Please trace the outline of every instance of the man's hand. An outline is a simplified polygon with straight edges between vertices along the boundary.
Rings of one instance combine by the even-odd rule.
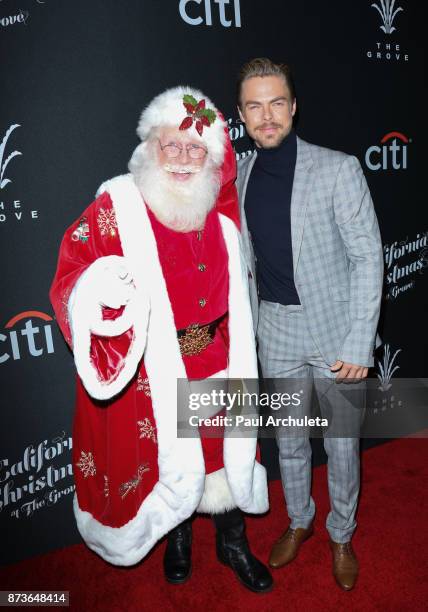
[[[331,366],[330,370],[334,373],[337,371],[336,382],[341,382],[342,380],[346,382],[352,382],[353,380],[366,378],[368,374],[368,368],[366,367],[353,364],[338,360]]]

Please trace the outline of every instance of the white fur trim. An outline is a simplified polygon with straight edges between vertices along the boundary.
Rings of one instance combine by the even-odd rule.
[[[228,252],[230,282],[229,287],[229,334],[230,338],[229,361],[229,378],[258,380],[258,373],[256,351],[249,294],[247,266],[243,258],[243,252],[240,242],[240,236],[233,222],[227,216],[219,215]],[[256,435],[250,436],[244,432],[244,437],[237,437],[237,431],[230,435],[226,431],[224,442],[224,464],[229,485],[236,503],[243,511],[251,513],[262,513],[267,511],[269,506],[268,497],[266,469],[255,460],[257,441]]]
[[[123,252],[137,291],[143,287],[150,297],[151,310],[148,323],[147,340],[144,360],[151,387],[153,410],[157,428],[158,444],[159,481],[141,505],[135,517],[120,529],[105,526],[88,513],[80,510],[76,496],[74,508],[79,531],[89,547],[109,562],[119,565],[131,565],[142,559],[160,538],[192,514],[200,503],[205,487],[205,468],[200,438],[176,438],[177,378],[186,379],[185,367],[180,354],[172,310],[158,255],[155,237],[141,196],[131,176],[123,176],[103,185],[109,191],[115,210]],[[230,219],[221,218],[222,227],[229,255],[229,310],[230,352],[229,373],[230,377],[257,377],[257,367],[250,307],[246,286],[247,278],[239,250],[238,232]],[[263,512],[268,509],[266,474],[265,469],[255,461],[256,440],[252,438],[225,438],[224,443],[224,456],[226,476],[235,504],[248,512]]]
[[[105,278],[104,271],[105,262],[112,258],[104,257],[96,260],[80,277],[74,287],[68,303],[68,308],[73,347],[73,353],[77,371],[88,393],[94,398],[100,400],[110,399],[119,393],[133,377],[144,351],[149,310],[148,297],[140,291],[134,291],[121,316],[114,320],[103,320],[99,296],[104,289]],[[122,369],[111,379],[104,381],[100,379],[99,373],[90,358],[91,344],[91,334],[109,337],[118,336],[133,327],[133,335],[127,355],[124,357]]]
[[[163,126],[174,126],[178,127],[186,116],[186,110],[183,104],[183,96],[186,94],[192,95],[198,101],[205,99],[206,107],[215,111],[217,115],[216,120],[208,127],[204,127],[201,137],[196,130],[195,123],[186,131],[194,137],[200,139],[207,147],[211,158],[216,165],[220,166],[224,159],[225,137],[224,129],[226,124],[220,117],[216,108],[212,101],[199,90],[186,86],[180,86],[166,90],[154,98],[142,113],[138,124],[137,133],[143,142],[146,140],[152,128]]]
[[[204,491],[202,498],[196,512],[203,513],[215,514],[228,511],[236,508],[236,504],[231,493],[227,480],[224,468],[221,469],[206,475]]]

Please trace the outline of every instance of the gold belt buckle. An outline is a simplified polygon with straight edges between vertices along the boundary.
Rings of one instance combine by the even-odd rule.
[[[213,338],[209,331],[209,325],[200,326],[199,324],[191,324],[186,329],[184,334],[178,338],[180,349],[182,355],[191,356],[201,353],[207,346],[213,342]]]

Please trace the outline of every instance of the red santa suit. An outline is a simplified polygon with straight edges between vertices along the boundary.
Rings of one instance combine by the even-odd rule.
[[[268,507],[265,469],[256,461],[256,441],[255,437],[229,438],[177,438],[177,379],[223,376],[234,378],[257,378],[257,366],[247,285],[247,269],[241,257],[238,231],[232,220],[218,210],[236,211],[236,193],[233,186],[235,167],[233,152],[229,144],[223,170],[223,187],[216,208],[209,213],[202,231],[180,233],[163,226],[146,205],[131,175],[120,176],[104,184],[101,194],[66,232],[61,247],[56,275],[51,290],[51,299],[62,331],[73,350],[78,373],[73,458],[76,487],[74,509],[79,531],[90,548],[115,565],[131,565],[142,559],[157,541],[196,510],[208,512],[223,511],[237,506],[246,512],[263,513]],[[106,265],[123,265],[133,278],[132,295],[125,307],[109,308],[99,306],[99,296],[105,286]],[[180,343],[181,333],[195,323],[201,326],[214,322],[212,339],[200,353],[185,354]]]

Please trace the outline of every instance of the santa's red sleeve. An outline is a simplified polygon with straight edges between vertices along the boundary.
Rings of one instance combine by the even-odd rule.
[[[108,399],[120,391],[134,374],[142,354],[142,333],[137,342],[132,305],[110,307],[101,304],[101,295],[109,288],[105,268],[112,263],[119,264],[124,259],[113,205],[109,193],[103,192],[66,231],[61,244],[56,272],[50,292],[50,297],[57,320],[65,339],[73,351],[77,370],[87,391],[95,399]]]
[[[71,346],[71,333],[68,312],[68,305],[70,296],[79,278],[98,258],[110,255],[122,256],[122,251],[111,199],[108,193],[104,192],[95,201],[91,203],[83,213],[66,231],[61,244],[58,258],[57,267],[50,291],[50,297],[58,323],[66,341]]]

